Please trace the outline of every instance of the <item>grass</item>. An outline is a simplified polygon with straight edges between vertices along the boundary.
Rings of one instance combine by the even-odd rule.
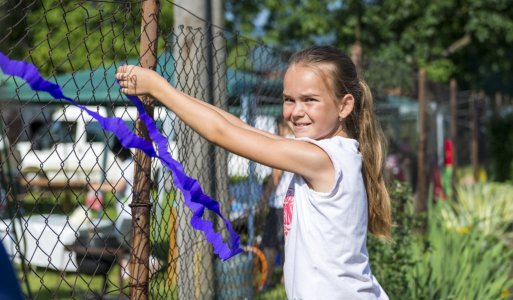
[[[22,289],[26,296],[30,295],[30,299],[88,299],[97,299],[102,292],[104,280],[102,276],[94,276],[86,275],[74,272],[61,272],[53,270],[41,268],[36,268],[25,273],[27,277],[30,288],[29,294],[26,283],[22,283]],[[129,279],[126,278],[119,281],[120,268],[118,264],[114,264],[108,274],[107,281],[107,287],[104,296],[105,298],[120,299],[128,298],[130,294],[129,283]],[[177,299],[176,287],[168,285],[166,279],[167,275],[164,269],[153,275],[149,284],[150,298],[154,298]],[[18,274],[22,273],[19,267],[17,269]]]
[[[102,293],[103,287],[103,276],[93,276],[72,272],[61,272],[54,270],[40,268],[36,268],[25,272],[26,280],[28,280],[28,288],[26,282],[22,282],[22,289],[24,293],[32,299],[59,299],[82,298],[91,298],[93,295]],[[119,281],[119,276],[120,268],[116,263],[108,274],[106,294],[111,295],[118,295],[122,293],[128,294],[128,280]],[[23,272],[18,266],[18,273]]]
[[[256,295],[255,299],[258,300],[274,300],[287,299],[285,292],[284,286],[280,284],[278,285],[277,285],[272,289],[261,292]]]

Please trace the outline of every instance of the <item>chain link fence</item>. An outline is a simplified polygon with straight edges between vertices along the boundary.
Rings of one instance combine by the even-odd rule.
[[[181,193],[172,185],[172,174],[157,161],[151,161],[151,168],[145,168],[148,159],[136,151],[126,151],[112,134],[103,130],[97,122],[79,108],[40,92],[34,92],[20,79],[0,74],[0,102],[1,118],[0,237],[15,267],[25,296],[30,299],[56,299],[126,298],[137,294],[133,290],[142,290],[142,298],[161,299],[239,299],[253,298],[265,275],[265,259],[258,248],[264,211],[261,199],[261,182],[271,173],[269,169],[210,145],[178,120],[173,113],[159,105],[147,104],[147,112],[152,112],[158,128],[168,139],[172,156],[183,164],[186,173],[200,182],[205,192],[220,202],[223,214],[231,220],[247,251],[224,263],[214,255],[203,234],[195,231],[190,225],[191,212],[184,205]],[[168,1],[160,2],[157,35],[152,38],[142,18],[144,1],[108,1],[0,0],[0,51],[11,58],[33,63],[45,78],[60,85],[65,95],[103,115],[121,118],[133,129],[145,133],[137,123],[137,112],[121,94],[114,78],[116,68],[126,63],[144,64],[143,60],[154,55],[155,69],[180,90],[229,111],[256,127],[275,132],[277,116],[281,114],[281,79],[288,54],[214,26]],[[146,248],[140,248],[140,229],[132,230],[136,217],[130,204],[147,196],[150,220],[143,230],[150,245]],[[197,27],[172,24],[178,10],[199,22]],[[156,51],[140,48],[141,40],[157,41]],[[149,279],[141,278],[137,265],[145,267]],[[223,233],[222,222],[210,216]],[[139,249],[148,249],[147,255],[138,254]]]
[[[114,136],[103,130],[97,122],[78,108],[44,93],[33,91],[20,79],[0,74],[0,237],[15,267],[25,296],[30,299],[150,298],[155,299],[248,299],[256,297],[266,277],[266,266],[275,262],[267,260],[258,247],[262,236],[266,202],[262,197],[262,182],[272,173],[270,169],[229,153],[208,143],[188,128],[168,110],[150,101],[145,102],[159,129],[168,139],[170,152],[184,167],[186,173],[200,182],[204,191],[220,202],[222,211],[240,235],[245,252],[224,263],[214,255],[203,234],[193,230],[190,224],[191,212],[185,205],[181,193],[172,183],[172,174],[157,161],[151,161],[140,152],[123,150]],[[120,93],[114,75],[117,67],[127,63],[152,67],[180,90],[226,110],[260,129],[277,132],[276,120],[281,113],[282,76],[290,53],[269,47],[213,25],[215,17],[197,16],[171,1],[161,1],[154,14],[148,13],[147,1],[0,0],[0,51],[11,58],[33,63],[45,78],[60,85],[65,95],[103,115],[121,118],[132,129],[146,137],[147,131],[138,119],[137,111]],[[418,127],[418,76],[408,65],[370,59],[363,62],[362,71],[375,92],[377,114],[389,141],[389,154],[397,154],[402,179],[416,186]],[[460,91],[455,102],[458,165],[469,164],[477,148],[478,161],[484,158],[480,111],[487,102],[477,93]],[[434,166],[441,165],[443,138],[449,136],[450,114],[448,87],[428,83],[426,118],[427,155],[429,178],[434,178]],[[222,233],[227,234],[219,219],[209,215]],[[379,70],[391,70],[383,79]],[[283,292],[273,297],[283,298]],[[477,139],[477,146],[469,147]]]

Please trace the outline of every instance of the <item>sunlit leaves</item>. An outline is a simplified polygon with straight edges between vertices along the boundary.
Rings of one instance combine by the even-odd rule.
[[[398,65],[409,65],[410,72],[422,65],[426,67],[428,77],[433,80],[445,82],[450,78],[457,78],[461,88],[486,88],[483,75],[504,78],[513,77],[512,70],[513,51],[511,45],[513,41],[513,7],[510,0],[384,0],[380,1],[346,0],[319,1],[315,0],[297,0],[284,2],[268,0],[246,6],[237,4],[238,12],[231,12],[238,16],[238,22],[249,22],[256,11],[269,10],[269,15],[263,27],[263,40],[274,45],[291,49],[295,49],[318,43],[331,43],[348,51],[357,38],[357,25],[360,26],[360,41],[363,46],[364,55],[371,60],[375,61],[387,56],[385,52],[394,47],[403,59]],[[509,89],[505,79],[494,88]],[[378,77],[386,78],[390,70],[384,68]],[[466,37],[467,41],[457,47],[453,46]],[[252,29],[249,25],[246,33],[250,34]]]

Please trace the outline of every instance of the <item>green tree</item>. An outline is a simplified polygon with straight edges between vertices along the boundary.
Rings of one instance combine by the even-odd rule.
[[[490,0],[486,1],[470,0],[448,1],[439,0],[431,1],[389,1],[383,1],[381,5],[369,6],[365,16],[371,16],[375,22],[368,22],[370,32],[379,32],[383,39],[383,43],[387,45],[397,43],[407,59],[412,62],[414,67],[421,66],[425,67],[430,78],[438,81],[445,82],[451,77],[456,77],[463,88],[485,89],[489,91],[507,89],[506,82],[490,86],[486,79],[490,77],[499,78],[509,78],[511,74],[511,49],[513,22],[513,10],[506,0]]]
[[[389,65],[404,70],[402,77],[410,76],[419,67],[425,67],[428,75],[432,80],[444,82],[453,77],[457,78],[462,88],[486,89],[488,92],[512,90],[507,80],[513,76],[511,63],[513,54],[510,46],[513,39],[513,7],[508,0],[432,0],[333,0],[329,1],[301,0],[282,2],[267,0],[261,2],[252,1],[250,6],[227,4],[226,10],[237,9],[229,13],[238,17],[230,21],[247,23],[230,25],[247,34],[252,33],[253,29],[248,20],[254,20],[260,11],[267,11],[262,28],[264,41],[278,46],[293,49],[312,44],[331,43],[347,50],[357,40],[361,42],[366,57],[378,62],[376,66]],[[381,69],[377,66],[373,72],[375,77],[385,80],[382,86],[387,86],[386,81],[405,82],[401,77],[390,81],[390,68]],[[411,86],[411,79],[405,86]]]
[[[114,61],[121,61],[138,56],[141,32],[140,3],[131,1],[83,1],[61,0],[44,0],[28,2],[24,0],[18,5],[9,2],[4,5],[10,8],[4,12],[3,24],[8,30],[1,50],[11,53],[19,59],[30,60],[39,68],[43,74],[48,75],[86,69],[92,69],[102,66],[107,66]],[[161,6],[160,21],[162,28],[168,28],[168,24],[172,24],[172,4]],[[159,46],[160,51],[166,46],[161,40]]]
[[[10,55],[14,53],[17,57],[23,53],[23,49],[28,47],[28,40],[26,37],[26,18],[28,13],[35,5],[32,1],[26,0],[0,0],[0,51],[7,53]]]

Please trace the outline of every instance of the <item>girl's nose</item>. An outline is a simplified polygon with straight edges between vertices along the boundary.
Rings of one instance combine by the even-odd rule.
[[[294,107],[291,114],[293,118],[294,116],[295,118],[304,116],[305,113],[303,104],[299,102],[297,102],[294,106]]]

